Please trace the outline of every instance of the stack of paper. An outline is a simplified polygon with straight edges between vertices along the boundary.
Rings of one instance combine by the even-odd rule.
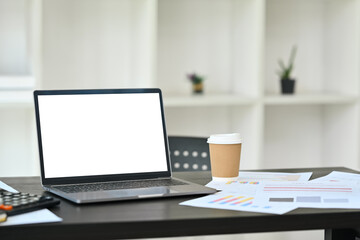
[[[347,173],[334,171],[328,175],[311,181],[308,181],[312,173],[278,173],[256,172],[241,172],[237,181],[219,182],[213,181],[206,185],[221,191],[216,194],[211,195],[180,203],[181,205],[232,210],[257,212],[279,214],[283,214],[300,207],[313,208],[351,208],[360,209],[360,204],[357,200],[360,196],[360,174]]]

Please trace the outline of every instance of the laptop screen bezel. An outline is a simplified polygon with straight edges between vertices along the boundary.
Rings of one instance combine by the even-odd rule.
[[[93,89],[59,90],[34,90],[34,102],[36,123],[40,166],[42,185],[57,185],[66,184],[87,183],[132,180],[150,179],[161,178],[167,178],[171,177],[171,170],[169,146],[166,128],[164,109],[161,89],[156,88],[139,88],[135,89]],[[162,124],[166,158],[167,164],[167,170],[165,171],[146,173],[117,174],[89,176],[68,177],[54,178],[47,178],[45,173],[42,141],[41,126],[38,97],[42,95],[76,95],[99,94],[137,94],[156,93],[157,93],[159,97]]]

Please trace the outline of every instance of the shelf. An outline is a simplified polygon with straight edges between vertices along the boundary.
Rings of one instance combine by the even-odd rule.
[[[241,95],[227,94],[206,94],[202,95],[190,95],[168,96],[164,96],[164,107],[188,107],[209,106],[228,106],[251,105],[256,103],[256,98],[249,97]]]
[[[349,104],[356,103],[359,97],[350,95],[328,94],[296,94],[294,95],[271,95],[265,96],[264,101],[265,105],[299,105],[310,104],[308,105],[317,104]]]
[[[249,97],[241,95],[227,94],[214,94],[208,95],[192,95],[164,96],[164,107],[181,107],[214,106],[228,106],[251,105],[256,103],[257,99],[254,97]],[[357,102],[358,98],[357,96],[348,95],[330,94],[297,94],[293,95],[269,95],[264,97],[264,105],[305,105],[332,104],[352,104]]]
[[[1,75],[0,78],[0,89],[7,89],[5,90],[14,89],[33,89],[33,88],[35,84],[35,78],[32,76],[26,76],[28,75],[20,76],[22,75],[16,76],[17,75],[13,76],[9,75],[10,76],[5,75]]]
[[[28,90],[20,91],[19,90],[15,91],[8,91],[0,90],[0,106],[1,108],[8,107],[31,107],[33,106],[33,102],[32,91]]]

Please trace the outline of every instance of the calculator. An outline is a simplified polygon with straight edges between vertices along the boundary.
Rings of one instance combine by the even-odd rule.
[[[28,193],[20,192],[13,193],[0,188],[0,222],[6,221],[6,217],[37,210],[54,206],[59,204],[60,202],[59,200],[54,198],[50,196],[32,194]]]

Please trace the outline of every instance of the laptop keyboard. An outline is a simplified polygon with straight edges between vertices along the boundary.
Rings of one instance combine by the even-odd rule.
[[[67,193],[86,192],[100,191],[107,190],[129,189],[144,188],[154,187],[169,186],[184,185],[188,185],[188,183],[180,181],[173,179],[163,179],[159,180],[155,180],[137,181],[117,182],[95,183],[79,184],[73,185],[59,186],[53,187]]]

